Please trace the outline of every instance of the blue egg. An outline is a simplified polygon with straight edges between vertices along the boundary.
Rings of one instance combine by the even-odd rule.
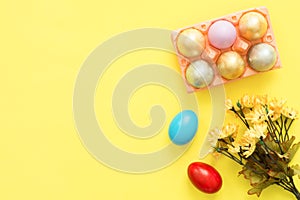
[[[193,111],[189,110],[184,110],[176,115],[171,122],[169,126],[169,137],[174,144],[179,145],[183,145],[189,143],[194,137],[197,131],[198,125],[198,120],[197,116]]]

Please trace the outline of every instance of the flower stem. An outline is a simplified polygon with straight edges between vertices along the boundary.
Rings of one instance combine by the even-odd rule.
[[[292,185],[293,194],[296,196],[297,200],[300,200],[300,194],[294,183],[293,178],[294,177],[289,177],[291,185]]]
[[[276,184],[278,185],[284,189],[292,193],[293,193],[297,200],[300,200],[300,194],[294,183],[293,178],[294,177],[288,176],[288,180],[287,178],[282,180],[278,183]]]
[[[245,125],[249,130],[250,126],[248,122],[245,118],[245,116],[242,110],[243,109],[240,109],[241,113],[241,114],[236,110],[233,108],[230,110],[233,111],[240,119]]]
[[[243,166],[245,164],[242,162],[242,158],[240,155],[240,159],[239,159],[226,150],[222,148],[215,148],[217,152],[218,152],[231,159],[237,163]]]
[[[273,123],[270,117],[269,116],[267,121],[266,121],[268,125],[268,130],[269,130],[271,135],[276,143],[277,143],[280,150],[280,153],[283,154],[284,154],[284,150],[283,152],[281,145],[280,144],[280,133],[277,128]],[[276,133],[276,131],[278,133],[278,137]],[[271,134],[272,133],[274,134]]]

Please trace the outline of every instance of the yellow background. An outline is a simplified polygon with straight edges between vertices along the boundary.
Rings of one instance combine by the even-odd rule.
[[[205,91],[196,94],[200,105],[199,128],[193,144],[181,158],[171,165],[159,171],[147,174],[135,175],[119,172],[106,167],[93,158],[81,143],[73,121],[72,98],[76,77],[82,64],[93,49],[114,35],[134,29],[148,27],[175,29],[241,10],[265,5],[269,10],[283,67],[282,69],[258,75],[225,85],[226,96],[236,99],[245,93],[254,94],[267,94],[271,96],[287,98],[290,106],[300,109],[299,80],[300,69],[299,64],[299,22],[300,14],[298,1],[236,0],[211,0],[207,1],[193,0],[178,1],[162,0],[143,1],[139,0],[80,1],[64,0],[43,0],[13,1],[3,0],[0,4],[0,64],[1,68],[0,87],[1,94],[0,105],[0,199],[7,200],[28,199],[33,200],[76,199],[151,200],[155,199],[190,200],[199,199],[224,200],[257,199],[257,196],[248,196],[249,182],[236,175],[241,168],[226,158],[215,159],[209,156],[203,161],[215,166],[223,177],[223,187],[217,194],[208,195],[196,190],[190,183],[186,174],[186,169],[189,163],[198,159],[199,150],[210,123],[211,107],[209,92]],[[149,86],[133,95],[129,108],[133,120],[140,125],[150,124],[148,114],[151,105],[162,104],[166,112],[166,125],[158,136],[142,142],[120,134],[107,134],[112,142],[125,150],[135,152],[150,152],[166,144],[168,123],[180,109],[174,97],[160,87]],[[117,61],[111,68],[102,81],[106,91],[110,91],[120,75],[118,66],[122,66],[123,72],[139,64],[157,63],[164,64],[178,71],[179,67],[175,55],[150,50],[133,53]],[[97,105],[97,99],[104,98],[98,91],[95,96],[98,120],[105,120],[105,133],[119,132],[109,112],[101,112],[103,105]],[[292,195],[275,185],[263,191],[260,199],[295,199]],[[299,140],[300,122],[297,121],[292,129]],[[293,162],[300,162],[299,152]],[[300,189],[299,179],[296,183]]]

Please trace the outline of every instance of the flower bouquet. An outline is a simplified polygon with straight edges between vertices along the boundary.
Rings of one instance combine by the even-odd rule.
[[[286,106],[286,101],[274,98],[270,99],[266,96],[255,96],[245,95],[234,105],[230,99],[226,100],[226,106],[227,110],[235,115],[242,123],[242,127],[235,123],[229,123],[223,126],[222,129],[215,129],[210,132],[210,142],[214,150],[214,154],[221,154],[231,159],[242,166],[242,170],[238,173],[249,180],[252,187],[248,192],[248,195],[255,194],[259,197],[264,188],[273,185],[277,185],[294,194],[297,199],[300,200],[300,194],[295,185],[293,178],[296,174],[300,179],[300,167],[298,164],[294,165],[289,164],[300,146],[300,142],[295,143],[295,136],[289,135],[289,130],[294,121],[297,117],[297,111]]]

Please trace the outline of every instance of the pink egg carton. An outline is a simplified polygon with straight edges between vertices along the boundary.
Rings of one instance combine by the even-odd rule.
[[[274,47],[275,51],[277,55],[276,61],[273,67],[268,71],[276,69],[281,68],[281,63],[272,27],[268,10],[264,7],[258,7],[229,14],[222,17],[206,21],[176,30],[172,31],[171,37],[173,44],[175,48],[180,66],[181,72],[187,88],[187,92],[193,92],[197,91],[229,82],[237,80],[253,75],[263,72],[257,71],[250,67],[247,58],[247,54],[250,48],[254,45],[261,43],[266,43]],[[200,56],[195,57],[191,58],[186,57],[179,52],[177,45],[177,39],[179,34],[183,31],[190,28],[198,29],[203,35],[205,39],[205,48]],[[208,37],[208,32],[211,25],[218,20],[226,20],[232,23],[236,30],[236,39],[233,44],[233,45],[228,48],[224,49],[219,49],[210,44]],[[251,12],[255,12],[259,13],[264,16],[267,22],[267,30],[263,37],[259,38],[260,39],[250,41],[241,36],[239,32],[239,22],[241,17],[245,14]],[[216,65],[217,60],[221,54],[228,51],[234,51],[241,55],[241,56],[245,62],[245,69],[243,73],[240,77],[233,79],[227,79],[221,76]],[[214,77],[212,82],[207,86],[203,88],[199,88],[195,87],[188,82],[185,75],[186,70],[190,63],[200,59],[202,59],[210,63],[214,71]]]

